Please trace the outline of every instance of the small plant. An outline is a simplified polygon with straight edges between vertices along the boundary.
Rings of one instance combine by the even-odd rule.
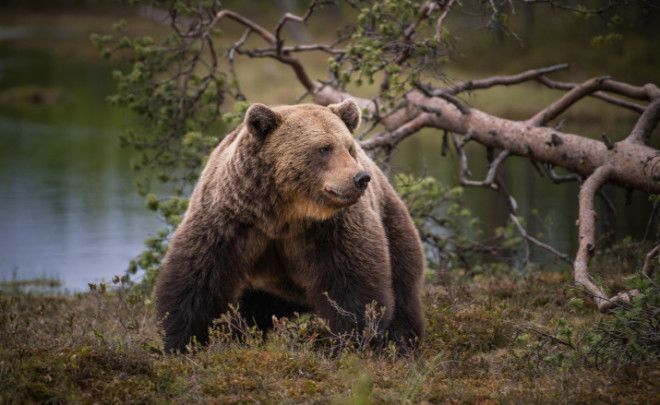
[[[594,327],[593,332],[597,337],[587,354],[598,365],[624,366],[631,364],[656,364],[660,359],[660,289],[657,276],[653,279],[640,275],[631,280],[631,286],[639,291],[639,295],[635,297],[629,307],[615,310],[613,316],[603,319]]]
[[[513,258],[521,240],[510,223],[507,227],[498,227],[491,238],[483,239],[481,231],[477,229],[478,221],[463,202],[463,188],[459,186],[451,187],[442,184],[432,177],[417,178],[406,174],[397,174],[394,179],[395,188],[405,202],[422,238],[429,267],[434,270],[461,268],[474,272],[483,267],[476,264],[495,258]]]
[[[532,362],[535,367],[558,367],[562,369],[576,368],[579,363],[590,367],[615,369],[632,365],[656,365],[660,359],[660,291],[658,274],[652,277],[639,273],[635,276],[618,281],[621,287],[639,292],[628,305],[615,309],[611,314],[602,316],[592,325],[577,325],[568,321],[565,316],[551,322],[551,328],[526,327],[518,336],[518,340],[527,350],[526,358]],[[634,252],[643,252],[648,244],[624,239],[609,246],[597,254],[595,261],[602,265],[605,274],[626,272],[634,268],[641,268],[639,255]],[[571,312],[583,317],[591,311],[586,308],[587,304],[583,298],[573,297],[565,305],[568,309],[567,313]],[[575,292],[583,290],[571,289]]]

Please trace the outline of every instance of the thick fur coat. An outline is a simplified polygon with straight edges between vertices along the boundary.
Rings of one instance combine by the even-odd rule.
[[[422,337],[424,326],[420,297],[424,265],[423,251],[417,232],[405,207],[382,172],[357,144],[351,134],[359,124],[361,112],[353,101],[329,106],[303,105],[273,107],[255,104],[247,111],[245,122],[225,138],[212,153],[191,198],[188,210],[172,239],[156,285],[157,306],[165,328],[164,343],[166,351],[183,351],[193,336],[201,343],[207,341],[210,323],[233,304],[239,304],[242,315],[266,328],[274,315],[281,316],[308,309],[325,319],[333,331],[342,332],[363,328],[365,320],[365,306],[374,301],[384,309],[382,325],[397,342],[405,343]],[[337,306],[353,314],[349,316],[337,310]]]

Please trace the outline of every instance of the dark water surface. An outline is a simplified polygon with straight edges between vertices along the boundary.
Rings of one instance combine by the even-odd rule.
[[[45,277],[61,279],[66,288],[76,290],[85,288],[88,282],[110,278],[125,271],[128,260],[141,251],[144,238],[159,227],[156,217],[145,209],[132,184],[128,152],[119,148],[117,135],[132,122],[124,110],[109,107],[104,100],[112,90],[110,69],[99,62],[86,63],[39,51],[27,51],[15,46],[7,47],[0,44],[0,86],[4,99],[0,101],[0,279]],[[521,214],[533,233],[542,232],[542,238],[561,250],[573,255],[576,248],[577,185],[554,185],[539,176],[527,161],[513,157],[505,166],[504,176],[518,202]],[[436,132],[428,131],[403,142],[394,164],[397,170],[433,175],[447,183],[456,184],[458,176],[456,160],[440,157],[440,135]],[[633,192],[630,206],[624,207],[625,191],[608,186],[607,191],[618,208],[613,228],[617,236],[642,237],[650,209],[646,195]],[[484,190],[466,190],[466,204],[480,219],[481,227],[487,232],[505,222],[506,212],[504,204],[495,192]],[[25,89],[27,85],[47,89],[45,97],[16,96],[20,101],[7,100],[6,89]],[[534,249],[534,260],[549,263],[550,257]],[[583,126],[584,133],[600,136],[598,128]],[[474,165],[473,171],[484,174],[482,166]],[[472,152],[483,153],[478,147]]]

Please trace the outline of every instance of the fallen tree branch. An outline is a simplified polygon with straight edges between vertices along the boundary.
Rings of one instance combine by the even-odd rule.
[[[594,283],[589,276],[588,265],[595,248],[595,231],[596,213],[594,207],[594,196],[601,186],[606,183],[613,170],[612,166],[604,165],[595,170],[593,174],[587,178],[580,188],[579,197],[579,246],[574,263],[574,276],[576,283],[581,284],[593,298],[600,312],[608,312],[619,306],[629,304],[632,298],[640,293],[636,290],[621,292],[609,299],[601,288]]]
[[[563,168],[569,171],[585,177],[590,175],[597,168],[608,162],[614,169],[609,179],[612,183],[626,187],[633,187],[647,192],[660,193],[660,184],[656,179],[660,178],[660,168],[656,167],[660,160],[660,154],[655,148],[628,142],[618,142],[615,151],[609,150],[603,142],[572,134],[561,132],[551,128],[531,126],[527,123],[500,118],[472,108],[470,114],[463,114],[453,105],[439,98],[428,98],[418,91],[412,91],[406,96],[411,106],[424,105],[442,113],[438,114],[419,113],[426,116],[423,120],[416,121],[418,130],[425,126],[443,129],[459,134],[471,134],[472,139],[486,147],[509,150],[510,154],[532,158],[540,162]],[[362,146],[368,150],[383,144],[394,146],[415,132],[408,130],[391,135],[397,131],[382,133],[377,137],[363,141]],[[403,116],[393,115],[398,120]]]

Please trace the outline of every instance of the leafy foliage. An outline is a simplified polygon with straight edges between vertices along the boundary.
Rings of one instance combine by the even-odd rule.
[[[62,296],[0,291],[0,399],[3,403],[43,402],[54,403],[89,402],[260,402],[271,403],[350,402],[392,403],[499,402],[524,403],[570,402],[648,402],[654,391],[656,364],[632,363],[623,374],[618,367],[583,360],[584,355],[550,338],[542,337],[529,330],[530,326],[556,336],[574,342],[590,330],[601,315],[565,304],[576,290],[562,287],[569,284],[570,272],[543,272],[523,276],[511,271],[494,276],[485,274],[464,278],[450,271],[451,281],[445,286],[431,286],[423,297],[428,331],[417,356],[403,357],[358,346],[330,347],[322,343],[323,321],[309,315],[277,320],[275,329],[265,337],[229,313],[220,319],[207,347],[195,347],[187,355],[167,356],[160,355],[161,341],[153,302],[117,277],[111,285],[97,285],[88,293]]]
[[[638,275],[630,281],[631,287],[636,289],[641,293],[632,302],[629,308],[620,308],[616,310],[612,317],[604,320],[595,326],[593,333],[596,337],[588,353],[596,364],[622,366],[633,364],[656,364],[660,359],[660,289],[659,285],[660,277],[656,276],[654,280],[642,275]]]
[[[544,372],[549,367],[565,370],[583,364],[595,367],[616,370],[631,366],[648,365],[657,364],[660,359],[660,292],[659,287],[660,276],[656,273],[652,278],[639,273],[621,281],[622,289],[636,289],[640,293],[628,306],[618,308],[610,315],[601,316],[593,325],[581,330],[570,321],[571,315],[584,316],[594,310],[587,307],[592,302],[580,296],[573,296],[566,304],[567,313],[547,325],[537,328],[528,328],[519,334],[518,341],[527,349],[524,357],[537,372]],[[624,240],[600,252],[596,258],[606,274],[625,274],[629,268],[640,267],[640,252],[648,248],[647,244]],[[579,289],[572,289],[573,294],[583,292]],[[659,264],[656,258],[655,267]]]
[[[144,271],[143,286],[150,289],[167,248],[168,237],[179,222],[187,206],[187,194],[196,180],[211,150],[219,141],[217,134],[222,133],[226,127],[236,124],[247,107],[238,97],[234,96],[236,111],[222,112],[221,108],[237,88],[237,84],[229,79],[227,73],[219,67],[218,53],[222,51],[211,39],[220,33],[214,26],[214,18],[220,7],[220,1],[176,1],[161,2],[139,1],[168,9],[172,28],[168,35],[157,39],[147,36],[133,37],[126,35],[126,23],[121,21],[114,26],[114,35],[92,35],[91,40],[105,57],[117,56],[126,59],[131,67],[125,71],[117,70],[112,74],[117,83],[117,92],[107,98],[110,103],[127,107],[141,119],[139,128],[129,130],[121,138],[122,145],[132,148],[137,153],[131,164],[137,175],[136,183],[139,193],[145,196],[147,208],[154,211],[164,220],[166,228],[146,240],[147,249],[129,264],[129,274],[136,274],[140,269]]]
[[[429,267],[435,270],[460,268],[462,267],[471,272],[479,271],[481,266],[477,264],[492,259],[512,258],[522,241],[511,225],[496,228],[492,238],[485,240],[477,226],[478,221],[462,201],[463,188],[459,186],[451,187],[440,183],[432,177],[418,178],[405,174],[398,174],[394,179],[395,188],[406,204],[423,240]]]
[[[387,0],[378,2],[366,1],[353,2],[357,10],[356,24],[346,29],[349,40],[345,54],[330,59],[330,69],[339,85],[343,87],[350,83],[360,86],[374,84],[376,75],[383,74],[385,78],[381,84],[382,98],[392,106],[404,92],[411,89],[423,72],[441,72],[440,66],[445,62],[449,47],[449,37],[445,29],[436,35],[432,34],[434,21],[442,11],[441,7],[423,8],[423,0]],[[431,18],[423,18],[422,14],[427,15]]]

